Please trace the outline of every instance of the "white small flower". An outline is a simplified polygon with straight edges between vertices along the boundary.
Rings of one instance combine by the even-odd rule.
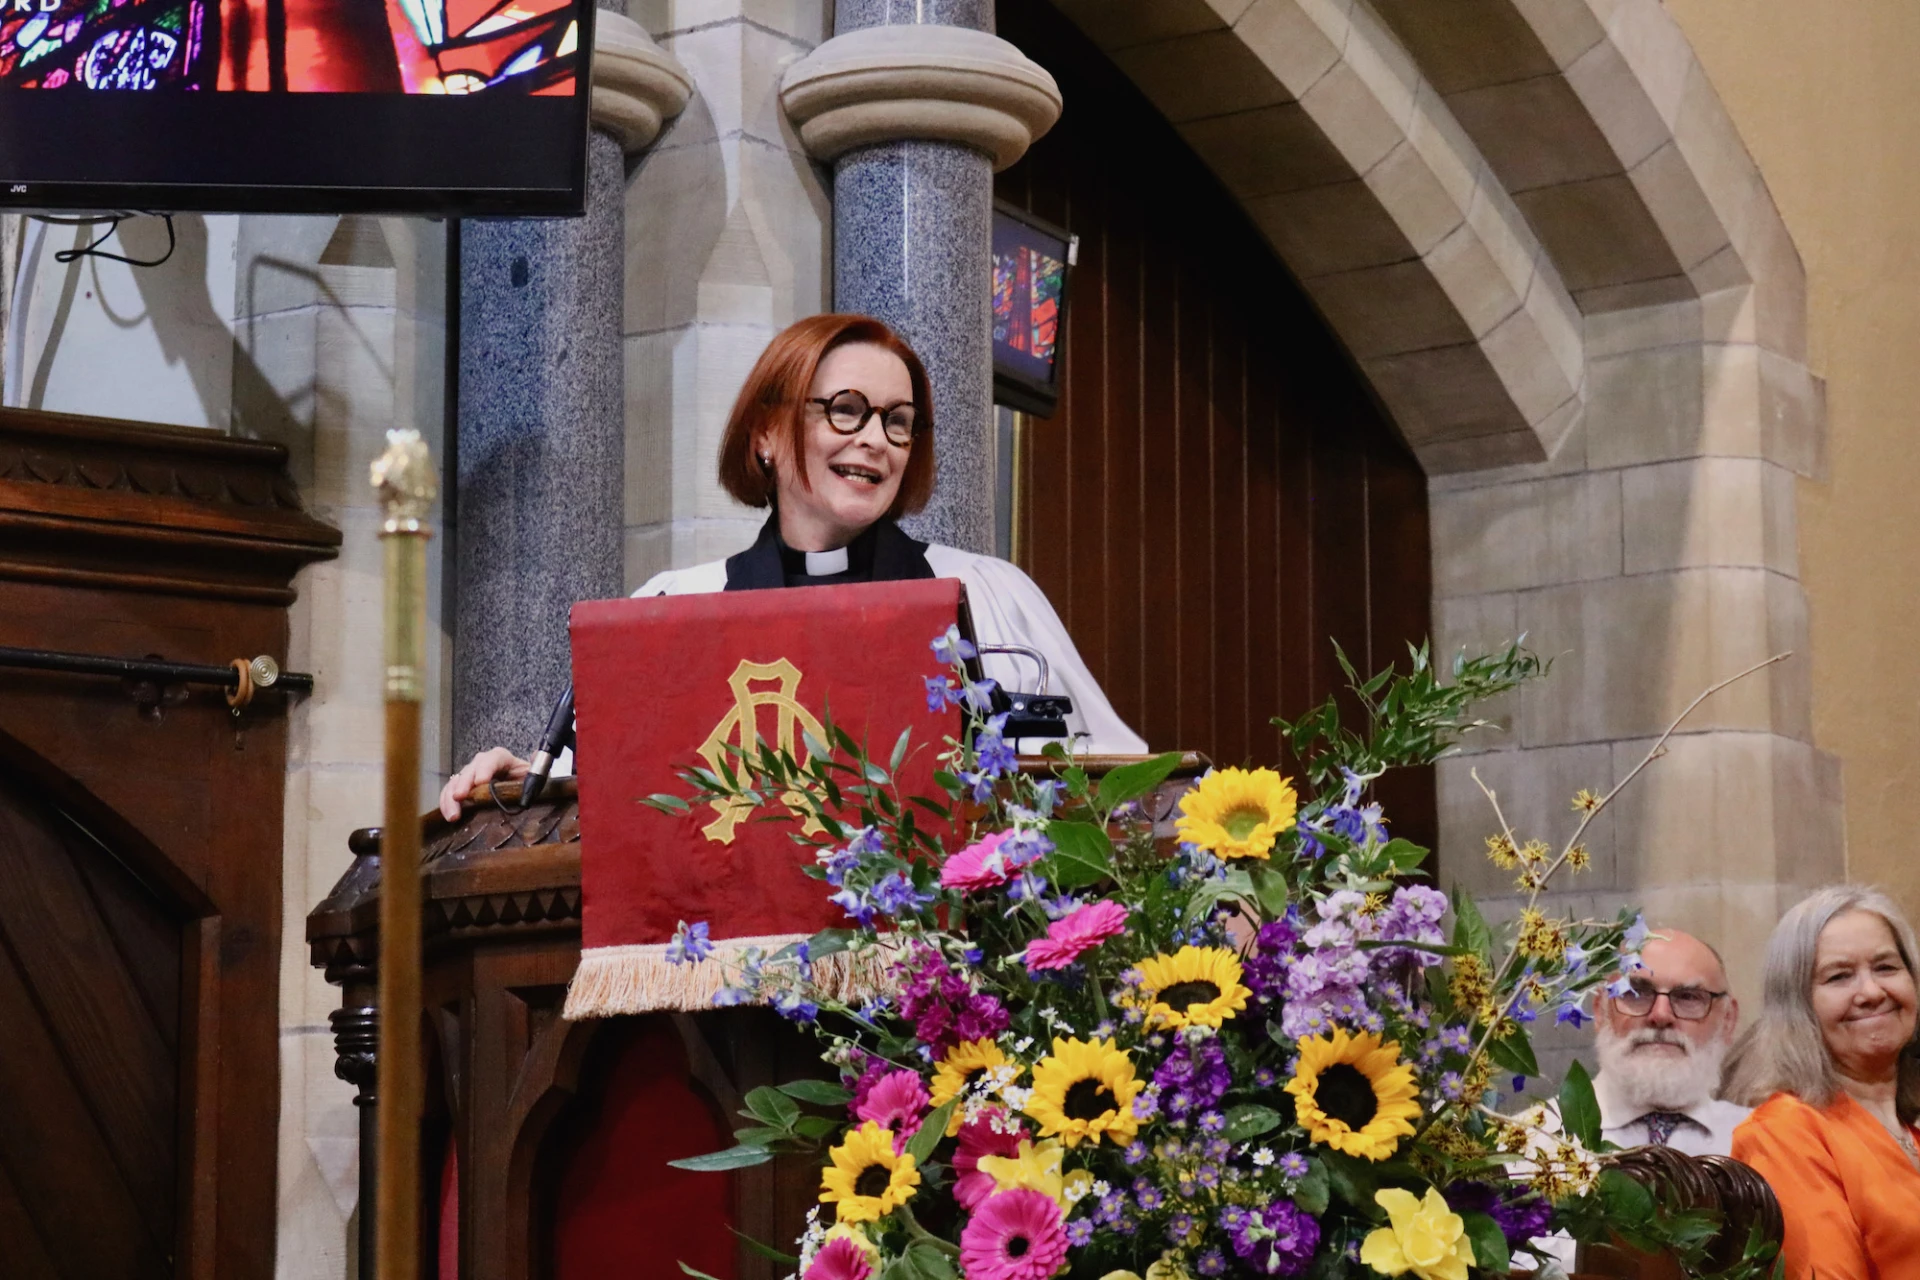
[[[1031,1048],[1034,1042],[1032,1036],[1023,1036],[1013,1046],[1015,1053],[1023,1055]]]
[[[1008,1105],[1017,1111],[1026,1112],[1034,1091],[1028,1088],[1010,1086],[1002,1090],[1001,1095]]]
[[[1080,1178],[1074,1178],[1066,1181],[1063,1186],[1062,1197],[1069,1205],[1077,1203],[1091,1193],[1105,1194],[1099,1189],[1106,1184],[1092,1183]]]
[[[1272,1166],[1276,1159],[1272,1151],[1266,1148],[1261,1148],[1253,1153],[1252,1162],[1256,1167],[1265,1168]]]
[[[1091,1193],[1097,1198],[1103,1198],[1109,1194],[1111,1190],[1110,1184],[1103,1180],[1096,1179],[1090,1186]]]

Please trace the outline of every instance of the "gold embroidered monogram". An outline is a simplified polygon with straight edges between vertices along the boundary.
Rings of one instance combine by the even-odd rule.
[[[824,742],[826,734],[822,724],[798,702],[796,694],[803,675],[790,660],[784,658],[768,664],[742,659],[727,681],[734,694],[734,706],[712,731],[696,752],[718,773],[724,763],[737,770],[741,759],[727,748],[728,743],[751,755],[759,742],[766,740],[804,765],[810,757],[800,736],[803,731]],[[725,844],[734,842],[737,825],[746,818],[753,806],[743,800],[710,802],[718,817],[702,829],[709,840]],[[777,715],[772,739],[762,739],[758,715],[763,707],[773,707]],[[781,798],[796,814],[802,811],[799,795],[790,791]],[[802,829],[807,835],[825,832],[816,820],[809,818]],[[755,682],[778,681],[776,689],[753,689]]]

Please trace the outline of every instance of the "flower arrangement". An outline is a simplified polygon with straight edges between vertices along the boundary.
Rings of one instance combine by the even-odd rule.
[[[1179,798],[1174,840],[1159,839],[1147,805],[1181,762],[1170,754],[1090,776],[1062,746],[1048,746],[1045,770],[1020,768],[984,682],[968,679],[971,648],[952,631],[933,644],[954,675],[927,682],[931,707],[965,707],[969,732],[943,744],[935,797],[899,795],[895,778],[913,745],[904,733],[883,765],[832,723],[801,760],[763,745],[723,770],[688,770],[696,801],[739,798],[791,824],[847,924],[774,954],[717,955],[704,921],[682,926],[669,950],[676,963],[730,965],[720,1003],[760,1001],[815,1031],[838,1078],[752,1090],[736,1148],[676,1163],[695,1170],[746,1167],[788,1152],[824,1153],[819,1202],[791,1263],[803,1280],[1042,1280],[1066,1272],[1111,1280],[1374,1275],[1439,1280],[1506,1273],[1552,1231],[1661,1249],[1700,1275],[1717,1222],[1667,1206],[1605,1162],[1592,1086],[1576,1063],[1551,1106],[1504,1116],[1499,1103],[1539,1073],[1528,1033],[1541,1017],[1579,1024],[1585,998],[1610,975],[1632,970],[1645,928],[1630,912],[1610,921],[1555,918],[1541,904],[1550,884],[1587,864],[1579,836],[1612,795],[1575,797],[1579,829],[1557,850],[1502,828],[1487,850],[1526,897],[1516,920],[1496,929],[1466,896],[1422,884],[1427,850],[1392,834],[1370,785],[1389,768],[1430,763],[1476,727],[1468,708],[1545,670],[1525,649],[1456,661],[1444,683],[1421,647],[1410,669],[1361,680],[1340,655],[1365,724],[1346,728],[1335,699],[1280,728],[1299,770],[1214,768]],[[812,983],[811,965],[847,951],[869,954],[886,980],[849,999]],[[1767,1248],[1754,1241],[1729,1275],[1761,1275]],[[679,813],[689,800],[660,794],[646,802]]]

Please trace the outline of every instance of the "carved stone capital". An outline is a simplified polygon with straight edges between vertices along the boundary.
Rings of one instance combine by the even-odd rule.
[[[810,154],[827,161],[857,147],[900,140],[938,140],[963,144],[989,154],[997,171],[1014,163],[1059,117],[1063,102],[1053,76],[1006,41],[982,31],[919,23],[865,28],[830,38],[788,69],[781,86],[781,101]]]
[[[656,139],[666,120],[678,115],[690,100],[694,87],[693,77],[678,60],[657,45],[638,23],[620,13],[602,9],[596,13],[591,86],[591,117],[593,125],[612,134],[629,155],[644,149]]]

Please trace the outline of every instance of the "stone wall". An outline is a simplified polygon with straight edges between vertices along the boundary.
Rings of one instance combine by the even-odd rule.
[[[1920,458],[1911,419],[1920,396],[1920,368],[1911,355],[1920,345],[1920,263],[1909,247],[1920,208],[1920,172],[1904,159],[1920,147],[1920,85],[1911,70],[1920,53],[1920,9],[1899,0],[1866,0],[1815,9],[1779,0],[1670,0],[1670,7],[1744,138],[1806,263],[1808,362],[1828,385],[1827,443],[1812,474],[1795,482],[1802,574],[1808,599],[1814,737],[1845,759],[1848,876],[1884,886],[1912,913],[1920,913],[1920,881],[1908,835],[1909,805],[1920,774],[1920,676],[1909,639],[1920,629],[1920,597],[1906,586],[1920,571],[1920,521],[1914,520],[1912,495],[1920,484]]]
[[[695,76],[694,100],[638,163],[627,191],[626,417],[627,427],[626,571],[629,590],[659,571],[727,556],[749,544],[765,515],[739,506],[717,484],[714,461],[731,403],[753,362],[773,335],[795,319],[824,310],[829,304],[830,201],[826,176],[806,155],[779,107],[778,90],[783,70],[828,36],[829,18],[824,0],[634,0],[629,12]]]

